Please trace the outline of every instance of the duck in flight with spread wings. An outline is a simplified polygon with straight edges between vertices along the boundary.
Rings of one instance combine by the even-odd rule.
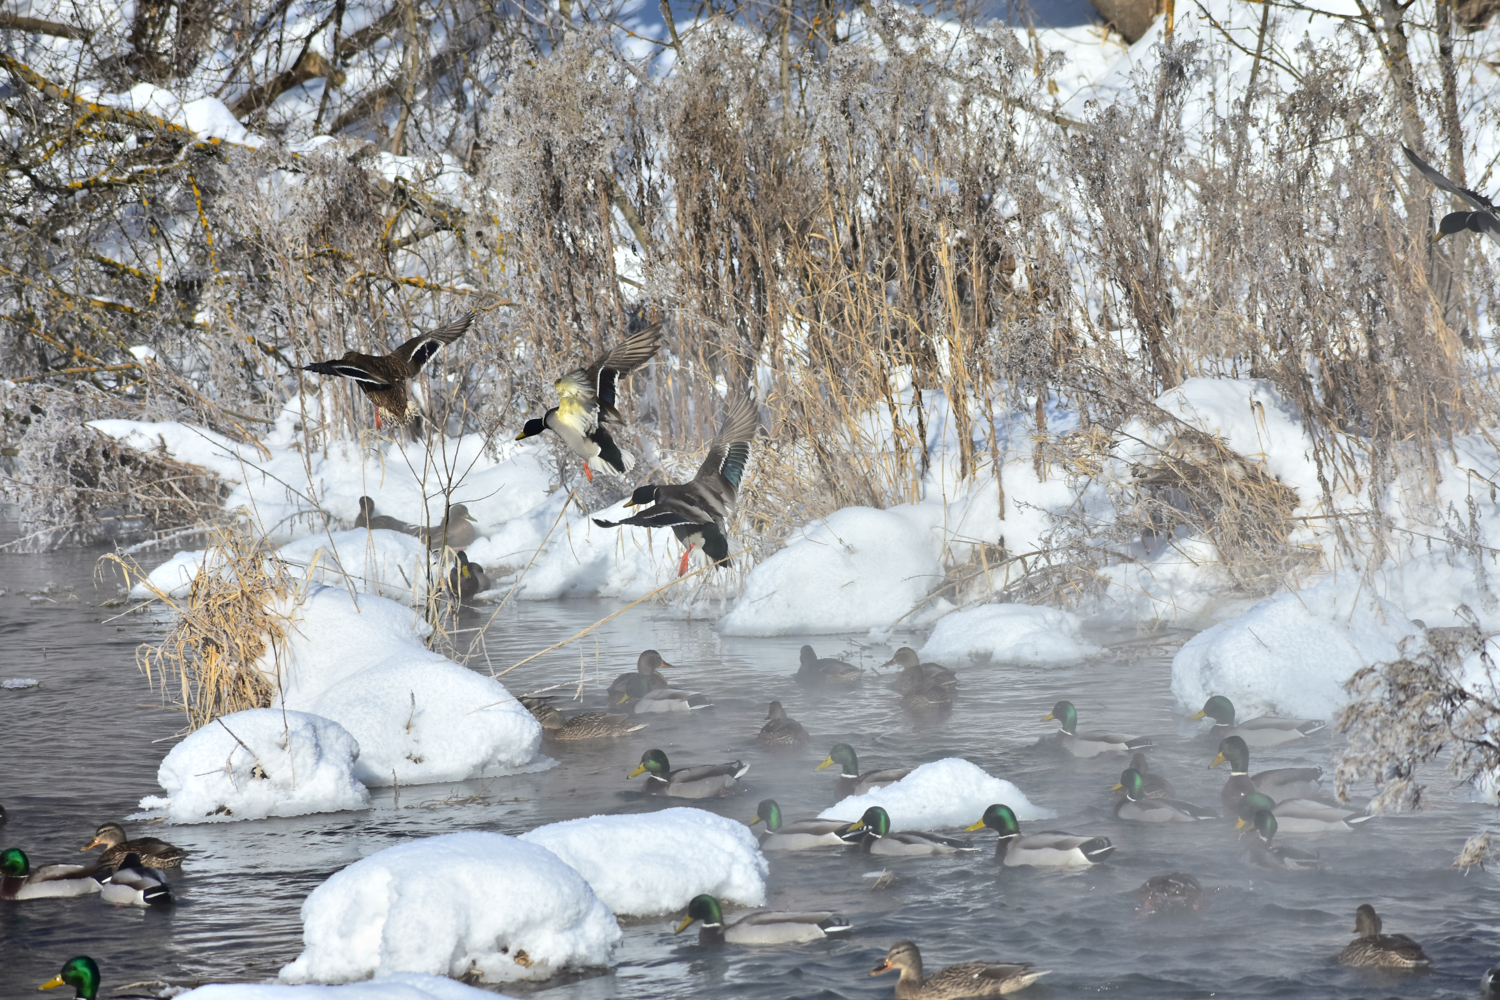
[[[325,375],[347,377],[354,381],[376,407],[376,427],[380,428],[382,412],[396,425],[405,424],[415,412],[416,407],[407,389],[407,381],[417,376],[442,347],[455,341],[465,333],[473,321],[475,313],[471,311],[458,320],[408,340],[387,355],[369,355],[347,350],[339,359],[318,362],[305,366],[303,370]]]
[[[749,455],[751,443],[759,429],[759,415],[753,398],[745,395],[728,404],[722,424],[693,480],[684,484],[647,485],[636,488],[627,507],[647,506],[644,511],[617,522],[593,519],[600,528],[627,525],[646,527],[671,527],[678,539],[687,545],[679,566],[679,576],[686,573],[692,549],[699,547],[716,565],[729,566],[729,549],[726,534],[726,520],[737,499],[737,493]]]
[[[1475,210],[1448,213],[1440,222],[1437,235],[1433,238],[1434,242],[1444,237],[1465,230],[1481,233],[1500,243],[1500,215],[1490,199],[1458,185],[1426,162],[1411,149],[1403,145],[1402,148],[1409,162],[1430,182],[1439,189],[1460,198]]]
[[[528,420],[515,440],[538,435],[549,429],[555,432],[570,449],[585,460],[584,471],[589,481],[593,480],[593,469],[625,474],[634,466],[634,457],[615,442],[607,427],[610,423],[623,425],[624,419],[615,407],[618,380],[647,361],[659,350],[662,323],[657,322],[631,335],[589,366],[566,373],[553,384],[559,397],[559,405],[546,411],[542,417]]]

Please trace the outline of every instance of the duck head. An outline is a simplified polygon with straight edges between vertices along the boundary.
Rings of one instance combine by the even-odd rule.
[[[851,745],[845,743],[835,744],[828,756],[815,770],[821,770],[836,764],[841,767],[841,777],[848,778],[857,778],[859,774],[857,756]]]
[[[626,502],[625,507],[650,506],[656,502],[658,494],[658,486],[654,484],[647,484],[636,488],[633,492],[630,500]]]
[[[848,827],[840,834],[863,833],[868,833],[878,838],[885,836],[890,830],[890,817],[884,808],[877,806],[872,806],[866,810],[861,819]]]
[[[868,975],[873,976],[894,970],[902,971],[904,975],[907,970],[914,972],[920,980],[922,969],[922,961],[917,946],[911,941],[900,941],[892,946],[880,965],[871,971]]]
[[[1005,804],[993,804],[987,808],[980,820],[965,829],[971,832],[986,828],[995,830],[1002,841],[1020,836],[1018,821],[1012,809]]]
[[[692,899],[688,905],[686,915],[675,927],[674,934],[679,934],[695,921],[701,921],[705,928],[718,928],[723,926],[722,910],[719,902],[713,895],[703,894]]]
[[[1275,804],[1271,798],[1259,792],[1250,792],[1242,797],[1238,809],[1238,817],[1235,829],[1240,830],[1247,826],[1254,826],[1257,813],[1261,811],[1271,814]]]
[[[1110,791],[1123,790],[1126,798],[1132,801],[1139,801],[1144,796],[1144,779],[1141,773],[1133,767],[1123,771],[1119,782],[1112,787]]]
[[[660,780],[667,780],[670,770],[667,756],[660,749],[651,749],[644,753],[635,769],[629,773],[628,778],[633,778],[643,773],[647,773],[653,778]]]
[[[1039,721],[1057,720],[1064,732],[1072,735],[1076,734],[1077,722],[1077,716],[1075,706],[1069,701],[1063,700],[1056,703],[1050,713]]]
[[[906,646],[898,648],[893,657],[881,666],[881,667],[896,665],[905,669],[919,666],[920,662],[919,656],[913,648]]]
[[[656,649],[647,649],[639,655],[637,665],[637,672],[643,675],[649,675],[661,668],[672,668],[673,665],[665,661]]]
[[[650,683],[647,677],[638,672],[627,676],[624,685],[624,694],[616,704],[623,704],[632,700],[640,699],[650,692]]]
[[[547,428],[544,418],[533,418],[526,421],[522,429],[515,440],[521,440],[542,434]]]
[[[1190,718],[1195,720],[1210,717],[1214,719],[1217,726],[1231,727],[1234,723],[1235,710],[1230,700],[1226,697],[1217,695],[1209,698],[1202,709]]]
[[[28,877],[31,872],[28,858],[20,848],[9,848],[0,853],[0,875],[23,878]]]
[[[123,828],[117,823],[110,822],[101,825],[97,828],[93,840],[87,845],[80,848],[80,852],[87,851],[95,847],[102,846],[106,848],[114,847],[127,841],[127,837]]]
[[[1356,909],[1356,924],[1353,932],[1361,938],[1374,938],[1380,935],[1383,923],[1371,904],[1363,904]]]
[[[1218,754],[1210,763],[1208,767],[1213,768],[1227,761],[1230,765],[1231,773],[1236,775],[1248,773],[1249,765],[1249,750],[1247,745],[1241,737],[1234,735],[1225,738],[1220,742]]]
[[[779,806],[775,800],[767,799],[758,804],[754,818],[747,825],[752,827],[763,821],[770,832],[775,833],[782,826],[782,818]]]
[[[41,990],[48,990],[65,985],[74,987],[76,992],[75,996],[84,1000],[95,1000],[100,982],[100,974],[97,964],[88,956],[79,956],[68,961],[57,976],[37,987]]]

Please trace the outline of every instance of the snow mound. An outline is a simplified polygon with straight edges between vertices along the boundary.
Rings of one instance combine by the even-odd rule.
[[[786,546],[753,569],[737,606],[719,623],[723,633],[733,635],[824,634],[888,627],[923,601],[945,574],[940,558],[943,508],[940,504],[909,504],[882,510],[864,507],[846,507],[793,533]],[[915,625],[953,607],[940,599],[905,620]]]
[[[495,833],[465,832],[425,838],[382,850],[334,874],[310,893],[301,909],[305,950],[279,974],[282,981],[338,983],[401,972],[413,972],[456,977],[469,975],[490,982],[548,978],[566,969],[608,965],[612,949],[622,936],[614,917],[579,874],[542,847]]]
[[[1054,817],[1053,811],[1032,804],[1014,784],[989,774],[963,758],[946,758],[918,767],[898,782],[863,795],[847,797],[819,814],[819,819],[859,820],[868,808],[881,805],[890,816],[893,830],[937,830],[964,827],[978,821],[989,805],[1000,803],[1010,806],[1021,821]]]
[[[545,847],[579,872],[603,902],[619,915],[648,916],[682,909],[695,896],[705,893],[751,906],[763,905],[768,865],[751,830],[742,823],[695,808],[679,807],[638,815],[599,815],[542,826],[522,836],[523,840]]]
[[[1034,665],[1058,665],[1075,663],[1097,655],[1101,650],[1081,640],[1081,621],[1076,615],[1062,610],[1018,604],[991,604],[952,613],[940,619],[919,655],[928,660],[962,662],[971,660]]]
[[[437,560],[422,540],[404,533],[385,529],[370,530],[359,528],[329,534],[317,533],[282,546],[276,554],[292,567],[292,572],[302,578],[340,587],[352,582],[355,591],[406,600],[421,596],[425,592],[429,571],[438,569]]]
[[[497,680],[474,672],[428,649],[422,642],[431,627],[406,606],[374,596],[355,597],[342,588],[322,586],[311,589],[295,609],[294,628],[274,661],[269,653],[261,668],[281,679],[284,707],[330,718],[355,736],[361,749],[355,775],[368,785],[413,784],[459,780],[514,771],[535,763],[542,731],[532,715]]]
[[[332,986],[314,984],[300,985],[272,984],[212,984],[179,994],[179,998],[193,998],[197,1000],[512,1000],[507,997],[460,983],[446,977],[418,974],[398,973],[378,979]]]
[[[167,818],[176,823],[220,822],[368,808],[368,791],[353,775],[360,747],[350,733],[333,721],[304,713],[271,709],[253,709],[228,715],[188,736],[168,753],[158,770],[158,780],[168,797],[151,796],[140,801],[143,809],[165,809]]]
[[[1424,641],[1422,633],[1397,606],[1375,596],[1353,576],[1343,579],[1330,577],[1305,590],[1268,598],[1230,621],[1212,627],[1193,637],[1173,658],[1172,692],[1183,709],[1198,710],[1210,695],[1224,695],[1234,703],[1238,719],[1266,714],[1329,719],[1348,701],[1341,685],[1360,668],[1400,657],[1402,640]]]
[[[182,598],[187,596],[194,580],[206,561],[210,550],[178,551],[173,556],[150,572],[145,580],[139,581],[132,586],[129,595],[132,599],[145,600],[160,595],[172,598]]]

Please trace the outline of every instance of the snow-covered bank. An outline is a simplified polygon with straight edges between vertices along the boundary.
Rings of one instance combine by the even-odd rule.
[[[334,985],[307,984],[295,985],[270,983],[260,984],[212,984],[177,994],[178,997],[191,997],[197,1000],[513,1000],[506,996],[460,983],[444,976],[404,973],[395,973],[378,979]]]
[[[548,978],[564,970],[607,965],[621,933],[613,915],[577,872],[544,848],[495,833],[466,832],[421,839],[380,851],[334,874],[310,893],[302,908],[304,951],[280,972],[282,981],[336,983],[407,972],[457,977],[474,976],[486,983]]]
[[[939,620],[919,654],[925,659],[963,664],[972,662],[1011,663],[1042,665],[1076,663],[1098,654],[1101,650],[1081,638],[1081,620],[1073,613],[1050,608],[1010,604],[992,604],[952,613]]]
[[[819,814],[819,818],[857,821],[869,807],[882,806],[890,817],[893,830],[942,830],[968,826],[981,818],[986,808],[993,804],[1008,804],[1020,820],[1044,819],[1056,815],[1053,811],[1033,804],[1013,783],[990,775],[974,764],[961,758],[947,758],[919,766],[898,782],[862,795],[848,796]]]

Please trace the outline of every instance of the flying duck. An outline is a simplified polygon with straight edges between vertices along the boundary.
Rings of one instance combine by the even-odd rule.
[[[549,429],[557,433],[570,450],[585,460],[584,472],[590,482],[594,470],[626,474],[634,465],[634,457],[615,442],[608,428],[608,424],[623,425],[625,420],[616,408],[618,380],[651,359],[660,347],[662,324],[658,321],[632,334],[590,365],[564,374],[553,384],[560,400],[558,406],[548,409],[542,417],[529,419],[515,439],[520,440],[541,434]]]
[[[462,336],[472,323],[475,313],[471,311],[458,320],[406,341],[387,355],[368,355],[348,350],[338,359],[318,362],[303,366],[303,370],[325,375],[352,378],[376,407],[376,426],[380,427],[380,416],[383,412],[394,424],[405,424],[415,412],[415,404],[407,391],[407,381],[417,376],[441,348]]]
[[[1461,199],[1476,210],[1469,212],[1460,211],[1447,214],[1440,222],[1434,242],[1448,235],[1467,230],[1485,234],[1500,243],[1500,217],[1490,199],[1459,186],[1427,163],[1412,150],[1404,145],[1403,150],[1409,162],[1430,182],[1440,189]]]

